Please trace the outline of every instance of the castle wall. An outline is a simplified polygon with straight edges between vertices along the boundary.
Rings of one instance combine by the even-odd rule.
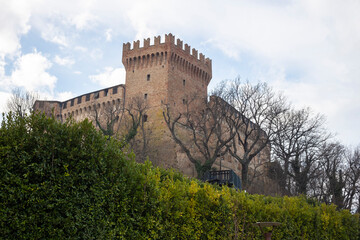
[[[59,101],[49,101],[37,100],[34,104],[34,109],[40,111],[44,112],[46,115],[47,116],[51,116],[53,113],[56,118],[57,119],[61,121],[62,119],[61,113],[61,109],[62,103]]]
[[[143,47],[140,47],[140,41],[134,41],[133,45],[124,42],[122,59],[126,72],[126,85],[119,85],[88,93],[62,102],[56,101],[36,101],[34,108],[43,111],[48,115],[54,114],[59,120],[63,121],[72,116],[77,122],[87,118],[94,120],[94,109],[98,109],[100,120],[106,118],[106,109],[121,105],[123,109],[135,99],[140,99],[147,104],[145,127],[147,131],[148,147],[152,150],[147,153],[149,158],[155,165],[167,168],[174,168],[191,177],[196,177],[195,166],[189,160],[186,155],[173,140],[163,118],[164,105],[169,103],[174,115],[184,110],[187,101],[195,97],[207,100],[207,88],[212,76],[212,61],[187,44],[183,45],[183,42],[178,38],[175,43],[175,37],[171,34],[167,34],[163,43],[160,36],[154,38],[154,44],[150,46],[150,38],[144,39]],[[242,165],[229,155],[219,157],[212,168],[219,169],[232,169],[240,176]],[[140,142],[141,134],[140,130],[136,137]],[[253,163],[262,162],[260,158]],[[270,155],[265,153],[265,159]],[[195,106],[201,107],[201,104]]]
[[[39,110],[45,112],[46,115],[51,116],[53,111],[56,118],[62,121],[64,121],[71,116],[77,121],[85,120],[83,119],[87,118],[91,118],[94,114],[94,108],[101,109],[118,104],[124,101],[125,97],[125,85],[117,85],[112,87],[111,87],[78,96],[76,97],[62,102],[58,101],[42,101],[38,100],[35,102],[34,109]]]

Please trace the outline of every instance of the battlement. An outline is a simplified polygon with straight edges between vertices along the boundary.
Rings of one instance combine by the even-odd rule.
[[[123,55],[126,55],[136,51],[144,51],[149,50],[152,48],[160,47],[175,48],[182,50],[185,55],[191,56],[195,58],[197,60],[210,67],[211,67],[211,59],[209,58],[204,58],[206,57],[202,53],[198,54],[198,50],[194,49],[193,47],[191,51],[191,46],[187,44],[183,45],[183,41],[179,39],[175,40],[175,36],[170,33],[165,35],[165,42],[161,43],[161,36],[155,36],[154,39],[154,43],[152,46],[150,43],[150,38],[144,39],[143,42],[143,47],[140,47],[140,40],[134,41],[132,46],[131,48],[131,43],[129,42],[123,44]]]

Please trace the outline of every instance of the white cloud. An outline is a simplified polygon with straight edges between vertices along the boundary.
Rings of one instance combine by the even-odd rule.
[[[71,21],[76,27],[78,30],[82,30],[91,28],[95,26],[97,21],[97,17],[92,14],[88,12],[83,12],[73,17]]]
[[[75,63],[74,59],[70,58],[71,57],[67,57],[61,58],[60,56],[56,55],[54,59],[54,62],[62,66],[70,66],[74,64]]]
[[[53,92],[57,78],[53,76],[47,72],[52,66],[51,62],[44,56],[39,52],[35,52],[23,55],[16,60],[15,64],[14,69],[9,77],[10,84],[13,86],[22,87],[29,91],[48,91]]]
[[[85,47],[81,46],[76,46],[75,45],[74,50],[85,53],[86,52],[89,50]]]
[[[125,69],[123,68],[118,68],[106,67],[103,72],[98,74],[89,76],[92,81],[99,84],[100,86],[104,87],[108,87],[119,84],[124,84],[125,82]]]
[[[97,48],[98,49],[93,49],[90,53],[90,57],[95,60],[99,60],[102,59],[103,55],[103,51],[102,50]]]
[[[113,31],[112,29],[107,29],[105,33],[106,40],[107,42],[111,42],[112,41],[112,37]]]
[[[65,35],[65,34],[61,28],[56,26],[55,25],[51,23],[46,23],[41,34],[41,37],[45,40],[59,45],[65,47],[69,46],[69,41]]]
[[[1,120],[1,115],[6,111],[7,107],[7,102],[10,98],[11,94],[8,92],[4,92],[0,91],[0,118]]]
[[[55,94],[55,99],[57,99],[59,101],[64,101],[74,97],[74,94],[72,92],[68,91],[64,92],[60,92]]]
[[[0,24],[0,61],[3,61],[6,55],[10,55],[14,54],[21,48],[19,38],[22,35],[27,33],[30,28],[29,22],[30,13],[28,7],[27,1],[2,1],[0,11],[0,22],[3,24]]]

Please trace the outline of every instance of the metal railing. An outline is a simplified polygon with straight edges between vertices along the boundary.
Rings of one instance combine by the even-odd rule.
[[[221,185],[226,185],[241,190],[241,181],[239,177],[240,176],[237,176],[233,170],[221,170],[219,171],[209,171],[204,174],[204,176],[203,180],[210,183],[215,183]]]

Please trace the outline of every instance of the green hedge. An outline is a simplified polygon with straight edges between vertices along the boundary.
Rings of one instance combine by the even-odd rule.
[[[152,167],[151,163],[139,164],[135,163],[134,156],[120,150],[125,148],[122,143],[112,139],[108,140],[87,121],[77,123],[69,121],[63,124],[39,114],[34,114],[24,118],[8,114],[2,123],[0,131],[0,238],[5,239],[262,239],[261,231],[251,224],[258,221],[277,221],[283,224],[273,232],[273,239],[358,239],[359,215],[353,215],[347,211],[337,211],[334,205],[329,206],[311,201],[303,197],[286,197],[280,198],[252,195],[225,187],[221,188],[189,179],[176,172]]]

